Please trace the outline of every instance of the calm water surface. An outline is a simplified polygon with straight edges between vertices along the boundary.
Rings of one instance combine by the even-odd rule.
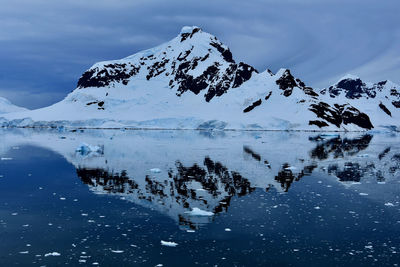
[[[190,266],[194,265],[241,266],[398,266],[400,259],[400,136],[387,134],[349,134],[345,135],[310,133],[266,132],[136,131],[67,131],[1,130],[0,138],[0,265],[41,266],[71,265],[98,266]]]

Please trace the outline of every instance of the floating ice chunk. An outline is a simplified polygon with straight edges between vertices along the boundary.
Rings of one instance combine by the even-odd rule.
[[[29,251],[22,251],[20,252],[18,253],[20,254],[29,254]]]
[[[171,247],[175,247],[179,244],[178,243],[167,241],[165,241],[161,240],[161,245]]]
[[[2,157],[1,160],[4,161],[8,160],[12,160],[14,158],[6,157]]]
[[[93,146],[86,143],[81,143],[79,147],[77,147],[75,151],[84,156],[92,155],[94,156],[98,155],[102,155],[104,153],[103,149],[104,151],[103,147],[97,146]]]
[[[151,171],[149,172],[155,173],[159,173],[162,171],[158,168],[153,168],[149,170]]]
[[[365,193],[359,193],[359,195],[363,196],[367,196],[369,194]]]
[[[317,209],[317,210],[322,208],[318,207],[320,206],[317,206],[313,208],[316,209]]]
[[[60,256],[61,254],[57,252],[50,252],[52,253],[47,253],[44,255],[45,257],[54,256]]]
[[[393,204],[394,203],[388,202],[383,205],[391,207],[396,206]]]
[[[119,254],[125,252],[122,250],[111,250],[111,252]]]
[[[212,212],[202,210],[196,207],[195,207],[189,212],[185,212],[193,216],[211,216],[215,214]]]
[[[233,231],[229,228],[225,228],[225,231],[228,232]]]

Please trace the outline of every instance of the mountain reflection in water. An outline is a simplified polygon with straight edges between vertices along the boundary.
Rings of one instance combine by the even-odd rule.
[[[301,155],[295,155],[296,162],[286,161],[285,157],[280,158],[277,165],[273,153],[254,150],[255,145],[242,145],[243,160],[255,162],[261,169],[256,174],[258,178],[255,183],[248,171],[244,175],[239,169],[232,170],[227,166],[207,155],[207,150],[202,152],[206,155],[203,159],[191,164],[185,164],[179,159],[174,160],[165,158],[164,160],[171,160],[172,165],[167,171],[159,173],[150,173],[140,176],[127,170],[130,166],[119,171],[112,169],[106,164],[97,168],[81,166],[77,167],[77,174],[83,183],[88,185],[94,193],[111,194],[122,196],[127,200],[147,206],[156,207],[174,218],[182,226],[194,229],[203,223],[211,221],[213,217],[192,216],[190,211],[197,208],[217,214],[228,211],[232,198],[244,196],[253,192],[260,184],[260,179],[264,181],[262,188],[267,191],[273,188],[286,192],[297,182],[317,170],[338,178],[341,183],[361,182],[364,177],[376,179],[376,183],[385,181],[385,176],[395,177],[399,172],[400,157],[388,146],[375,155],[361,154],[369,147],[374,135],[366,134],[354,137],[343,137],[339,135],[320,135],[307,137],[313,147],[308,152]],[[261,148],[264,144],[258,144],[257,147]],[[275,145],[279,148],[279,144]]]

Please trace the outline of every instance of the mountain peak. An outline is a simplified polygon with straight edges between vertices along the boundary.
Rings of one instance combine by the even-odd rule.
[[[337,83],[338,83],[344,80],[361,80],[360,77],[350,74],[347,74],[345,75],[338,80]]]
[[[180,34],[183,34],[188,33],[190,34],[194,32],[192,31],[197,31],[195,32],[201,31],[201,28],[197,26],[183,26],[180,32]]]

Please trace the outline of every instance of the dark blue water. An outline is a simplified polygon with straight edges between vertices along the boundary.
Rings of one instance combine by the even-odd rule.
[[[333,177],[321,169],[291,180],[288,169],[272,178],[276,183],[264,188],[252,186],[252,182],[237,172],[230,172],[226,166],[210,159],[199,160],[196,164],[176,164],[176,169],[160,173],[166,177],[164,185],[148,178],[146,196],[136,193],[135,179],[143,179],[129,176],[132,171],[110,173],[85,166],[82,162],[95,160],[91,158],[83,159],[79,167],[69,161],[67,156],[48,148],[27,142],[18,146],[12,146],[1,153],[0,168],[0,265],[41,266],[71,265],[130,266],[191,266],[196,265],[233,266],[396,266],[400,261],[400,215],[399,203],[400,183],[397,175],[384,182],[377,176],[370,180],[362,178],[351,186],[339,182],[340,177],[356,177],[354,170],[345,176]],[[174,201],[184,208],[190,205],[180,201],[186,197],[208,202],[215,198],[220,205],[213,205],[214,216],[189,216],[184,212],[177,211],[171,203],[162,199],[167,199],[165,187],[166,183],[175,183]],[[201,190],[196,195],[180,182],[188,179],[199,181],[214,198],[199,197]],[[212,183],[220,183],[228,195],[223,197],[220,189],[213,189]],[[178,243],[175,247],[161,246],[161,240]],[[93,188],[100,186],[105,190],[102,194],[94,193]],[[109,163],[106,150],[95,157],[105,157]],[[137,202],[129,199],[129,194],[136,196]],[[136,162],[144,158],[130,158]],[[252,157],[259,158],[254,151]],[[249,159],[246,150],[244,158]],[[167,159],[175,162],[177,158]],[[371,171],[359,168],[363,172]]]

